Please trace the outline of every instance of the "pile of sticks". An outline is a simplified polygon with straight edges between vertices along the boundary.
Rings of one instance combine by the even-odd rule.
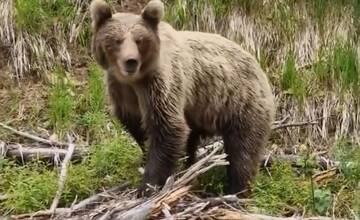
[[[134,220],[157,219],[171,220],[180,219],[226,219],[230,220],[234,219],[265,220],[301,219],[326,220],[332,218],[322,217],[301,218],[301,216],[296,216],[285,218],[262,215],[246,212],[242,207],[243,204],[251,201],[247,199],[241,199],[234,195],[228,195],[221,197],[200,198],[191,192],[192,181],[201,174],[216,166],[223,166],[229,164],[225,159],[227,154],[221,153],[222,145],[219,141],[207,146],[208,152],[196,163],[186,170],[169,177],[164,187],[149,198],[136,198],[136,190],[127,188],[127,183],[92,196],[71,206],[70,208],[56,208],[56,203],[52,205],[50,209],[34,213],[12,216],[11,219],[54,219],[77,220],[83,219],[114,220]]]

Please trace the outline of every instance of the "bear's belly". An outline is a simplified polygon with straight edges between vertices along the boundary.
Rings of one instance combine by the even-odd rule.
[[[185,110],[185,117],[187,122],[189,126],[192,130],[195,130],[201,134],[206,135],[215,135],[219,134],[218,130],[219,130],[217,125],[218,119],[218,115],[213,111],[214,109],[209,108],[205,108],[193,107],[195,108],[190,108],[187,110]]]

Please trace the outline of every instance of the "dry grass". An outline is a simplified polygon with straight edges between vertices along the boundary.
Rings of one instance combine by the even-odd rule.
[[[3,0],[0,4],[0,38],[1,42],[8,44],[11,44],[15,38],[13,18],[13,12],[12,8],[13,8],[12,0]]]
[[[71,51],[72,49],[76,50],[73,45],[75,45],[85,23],[84,21],[87,15],[83,10],[87,8],[88,1],[82,0],[69,0],[69,4],[73,4],[73,9],[71,22],[64,24],[56,22],[49,26],[52,36],[46,33],[36,32],[32,32],[24,28],[20,28],[16,26],[15,21],[16,8],[13,0],[5,0],[0,3],[0,45],[4,45],[10,49],[11,56],[10,63],[14,70],[14,74],[12,76],[19,80],[27,74],[34,72],[38,75],[46,79],[50,70],[52,70],[55,63],[60,63],[69,68],[72,66]]]
[[[293,121],[308,121],[323,118],[318,126],[310,126],[306,128],[297,128],[286,130],[280,133],[284,141],[290,145],[307,142],[313,145],[326,145],[334,141],[331,137],[339,138],[344,136],[351,137],[354,141],[359,142],[359,122],[357,102],[357,96],[350,92],[342,92],[334,79],[334,89],[326,91],[319,87],[315,80],[317,72],[314,68],[314,64],[323,59],[323,53],[330,53],[338,42],[349,42],[359,52],[359,46],[356,42],[356,31],[353,13],[353,8],[349,6],[345,7],[338,5],[334,7],[329,7],[320,15],[323,22],[319,23],[314,19],[312,8],[304,2],[292,5],[279,1],[262,1],[262,6],[258,12],[249,13],[239,8],[233,8],[219,18],[215,16],[216,5],[207,4],[201,5],[201,9],[193,8],[191,1],[183,1],[182,6],[177,0],[172,5],[171,11],[174,15],[167,18],[180,28],[218,33],[238,42],[247,50],[256,56],[268,73],[273,83],[279,108],[278,113],[279,120],[288,114]],[[279,84],[283,75],[282,71],[289,52],[295,56],[295,69],[301,81],[295,80],[296,84],[302,83],[305,85],[289,85],[292,86],[302,86],[303,91],[298,91],[300,98],[289,96],[286,91],[282,90]],[[190,10],[184,10],[187,6]]]

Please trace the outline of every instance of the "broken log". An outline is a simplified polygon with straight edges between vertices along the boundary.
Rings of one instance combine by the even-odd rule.
[[[20,161],[24,163],[29,161],[38,159],[48,161],[52,161],[60,159],[61,161],[65,156],[68,150],[56,147],[51,147],[40,145],[28,145],[24,146],[20,144],[6,144],[0,141],[0,156],[11,158]],[[72,160],[82,159],[81,158],[88,153],[88,149],[76,149],[73,154]]]

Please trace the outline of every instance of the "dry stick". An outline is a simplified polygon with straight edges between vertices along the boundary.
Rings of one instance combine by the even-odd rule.
[[[115,187],[111,188],[100,193],[94,195],[88,198],[83,200],[76,204],[71,208],[72,210],[72,212],[74,212],[86,207],[86,206],[94,203],[100,200],[103,196],[105,193],[111,194],[109,193],[115,193],[123,190],[129,186],[129,182],[125,182],[125,183]]]
[[[70,139],[70,136],[68,135],[69,144],[68,151],[63,161],[59,179],[58,184],[58,189],[56,193],[56,194],[51,206],[50,211],[54,213],[57,207],[63,191],[64,187],[66,181],[68,164],[71,159],[73,153],[75,148],[75,146]]]
[[[337,220],[330,217],[326,217],[320,216],[303,218],[295,216],[293,217],[277,217],[259,214],[247,213],[242,212],[238,211],[232,211],[221,208],[222,209],[218,209],[213,213],[210,214],[215,215],[216,215],[217,219],[225,220],[226,219],[232,219],[261,220],[301,220],[299,219],[306,220]],[[338,218],[339,220],[343,218]]]
[[[253,201],[252,199],[242,199],[238,197],[235,195],[229,194],[231,195],[227,195],[219,197],[214,197],[203,199],[199,199],[203,202],[209,202],[211,206],[216,206],[225,202],[230,203],[247,203]]]
[[[314,125],[318,124],[318,122],[310,121],[308,122],[298,122],[283,124],[277,125],[273,125],[272,128],[274,130],[287,128],[292,127],[299,127],[309,125]]]
[[[29,145],[30,146],[23,146],[19,144],[4,144],[4,146],[0,148],[0,155],[2,155],[8,157],[17,158],[21,158],[25,161],[31,160],[34,159],[44,159],[44,160],[53,158],[58,155],[61,159],[65,157],[65,156],[68,151],[64,149],[55,147],[41,147]],[[85,148],[81,150],[75,150],[72,159],[83,156],[84,155],[88,152]]]
[[[271,155],[270,158],[267,154],[267,156],[264,155],[261,161],[261,166],[263,167],[267,167],[274,161],[280,161],[280,162],[284,161],[289,162],[293,165],[295,166],[299,164],[300,164],[303,159],[301,156],[295,155]],[[340,164],[340,162],[327,159],[323,157],[315,156],[315,164],[320,167],[328,169],[330,167],[338,167]],[[350,165],[349,166],[353,164],[352,162],[347,162],[346,165]]]
[[[60,142],[48,140],[31,134],[25,132],[19,131],[9,126],[2,123],[0,123],[0,126],[21,136],[34,140],[38,142],[44,143],[50,145],[65,146],[69,145],[66,143]]]
[[[175,213],[175,217],[178,217],[180,219],[184,219],[185,216],[190,215],[190,214],[195,212],[196,211],[201,211],[211,202],[203,202],[201,201],[193,204],[189,204],[187,208],[186,208],[182,211],[178,213]],[[193,216],[192,214],[191,216]]]
[[[41,217],[50,216],[54,213],[49,210],[41,210],[34,213],[28,213],[17,215],[11,216],[11,219],[17,220],[22,219],[31,219],[35,217]],[[57,208],[56,211],[57,214],[64,214],[68,213],[70,209],[68,208]]]

